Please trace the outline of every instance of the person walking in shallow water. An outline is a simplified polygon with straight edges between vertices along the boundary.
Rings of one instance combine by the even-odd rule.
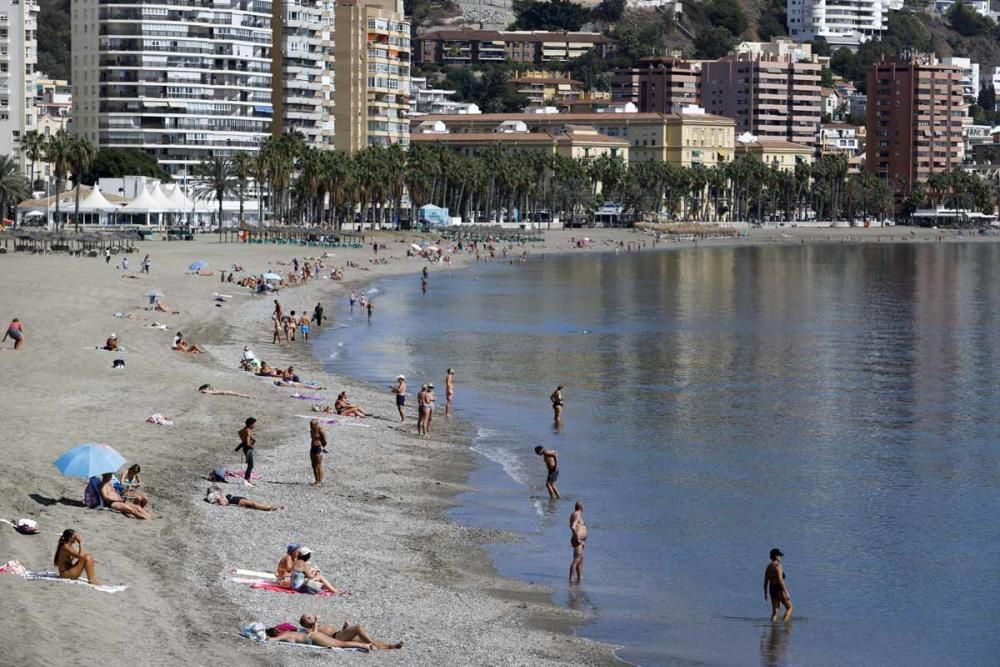
[[[777,620],[777,616],[782,604],[786,609],[782,620],[787,622],[792,615],[793,607],[785,581],[785,576],[782,565],[783,554],[779,549],[775,548],[770,551],[770,562],[765,569],[764,582],[764,597],[766,602],[770,596],[772,611],[769,621],[773,622]]]
[[[455,391],[455,375],[453,369],[449,368],[447,370],[445,381],[446,396],[445,415],[446,417],[450,416],[452,403]]]
[[[558,465],[558,454],[557,450],[547,449],[541,446],[536,446],[534,451],[537,455],[542,456],[547,469],[547,473],[546,488],[551,499],[559,499],[560,495],[556,486],[556,482],[559,474]]]

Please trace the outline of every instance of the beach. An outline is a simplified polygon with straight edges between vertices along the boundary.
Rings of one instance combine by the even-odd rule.
[[[4,342],[0,363],[6,378],[1,392],[6,467],[0,477],[0,517],[37,519],[41,534],[24,537],[0,525],[0,563],[16,559],[32,570],[50,569],[58,535],[66,528],[78,529],[104,583],[128,585],[127,591],[113,595],[86,587],[0,575],[0,590],[16,628],[0,637],[5,662],[26,666],[101,661],[106,664],[299,664],[316,658],[311,649],[259,644],[237,637],[242,624],[257,621],[270,625],[313,612],[325,623],[358,622],[380,640],[405,642],[403,650],[334,656],[350,664],[490,665],[614,664],[613,647],[573,636],[572,631],[586,616],[551,604],[546,588],[497,577],[481,545],[517,539],[500,531],[464,527],[444,518],[474,466],[459,403],[456,425],[446,425],[439,411],[435,437],[418,440],[411,420],[400,429],[388,385],[376,388],[325,374],[305,343],[271,346],[271,299],[219,281],[218,271],[236,263],[257,274],[324,251],[296,246],[221,244],[210,233],[193,242],[142,242],[127,273],[100,259],[6,254],[1,317],[22,319],[25,347],[15,352]],[[141,467],[155,520],[143,522],[78,506],[85,480],[60,476],[51,463],[64,451],[82,442],[106,442]],[[353,401],[383,419],[341,420],[326,427],[330,442],[324,486],[310,487],[308,420],[311,402],[289,397],[294,392],[238,370],[244,344],[273,366],[294,365],[300,377],[321,382],[327,403],[345,388]],[[426,261],[403,256],[414,235],[379,233],[389,264],[368,264],[372,248],[330,250],[327,268],[352,262],[371,270],[345,269],[345,281],[317,280],[278,293],[284,310],[311,310],[320,301],[331,315],[335,299],[382,276],[419,273]],[[235,568],[270,572],[291,542],[309,545],[325,577],[351,595],[317,598],[260,591],[230,580]],[[288,507],[288,511],[268,513],[205,504],[206,476],[214,467],[242,470],[236,433],[250,415],[257,419],[257,467],[264,481],[251,490],[231,482],[225,491]],[[744,239],[699,242],[704,245],[913,241],[923,243],[979,239],[936,230],[789,229],[756,231]],[[551,233],[528,253],[609,251],[613,240],[653,243],[630,230],[569,230]],[[171,341],[176,331],[208,351],[200,356],[171,351]],[[145,311],[147,291],[156,289],[178,314]],[[202,384],[252,394],[253,399],[202,395],[196,389]],[[126,352],[118,354],[95,349],[115,332]],[[194,260],[205,260],[215,276],[191,275],[185,270]],[[372,327],[392,327],[392,312],[375,309]],[[171,418],[173,427],[145,422],[155,412]],[[588,250],[571,249],[570,237],[594,240]],[[136,271],[147,252],[153,264],[149,276]],[[456,270],[476,259],[460,254],[451,262]],[[118,357],[127,363],[121,370],[111,366]],[[690,248],[689,241],[659,247]]]

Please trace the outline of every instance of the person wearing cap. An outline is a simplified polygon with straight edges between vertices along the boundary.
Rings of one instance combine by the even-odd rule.
[[[786,609],[782,620],[787,622],[792,615],[793,607],[785,581],[785,576],[782,565],[783,552],[776,548],[770,550],[770,562],[766,568],[764,578],[764,597],[766,602],[770,595],[772,613],[770,619],[773,623],[775,620],[782,604]]]
[[[426,416],[427,412],[426,407],[426,397],[428,389],[428,384],[423,384],[417,394],[418,410],[418,423],[417,425],[418,435],[424,435],[426,426]]]
[[[280,560],[276,568],[275,573],[276,578],[279,584],[287,585],[287,580],[294,564],[297,553],[301,546],[299,543],[293,543],[286,546],[286,554]]]
[[[324,590],[334,594],[340,593],[320,574],[319,569],[312,567],[309,563],[313,551],[305,546],[300,546],[295,553],[293,565],[289,574],[289,587],[297,591],[305,593],[316,593]]]
[[[406,380],[404,375],[398,375],[396,379],[396,385],[391,388],[392,393],[396,394],[396,404],[400,417],[401,423],[405,421],[405,410],[406,388]]]
[[[103,349],[110,351],[118,351],[119,347],[118,339],[116,333],[111,333],[107,339],[105,345]]]

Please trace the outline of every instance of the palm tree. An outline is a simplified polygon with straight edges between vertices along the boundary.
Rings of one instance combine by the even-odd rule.
[[[9,155],[0,155],[0,218],[5,218],[10,208],[28,197],[28,189],[17,159]]]
[[[194,167],[193,174],[196,180],[194,191],[196,197],[205,200],[215,199],[218,203],[218,213],[217,220],[220,242],[222,238],[223,203],[227,196],[232,194],[237,186],[233,161],[228,157],[216,156],[205,160]]]
[[[244,224],[244,203],[249,180],[256,170],[255,157],[245,152],[238,152],[232,157],[233,175],[235,179],[237,196],[239,200],[239,224],[241,228]]]
[[[48,138],[44,150],[47,161],[52,165],[52,170],[56,180],[55,201],[56,205],[55,212],[55,221],[57,229],[61,227],[60,220],[60,197],[65,179],[70,167],[69,148],[71,137],[63,130],[59,130]]]
[[[33,130],[26,133],[22,140],[22,148],[30,161],[29,180],[29,188],[33,190],[36,181],[35,176],[35,164],[43,155],[47,141],[47,137]]]
[[[84,172],[90,168],[97,156],[97,149],[87,138],[79,136],[72,136],[67,147],[68,153],[68,160],[71,167],[75,184],[75,202],[74,221],[75,231],[79,232],[79,219],[80,191]]]

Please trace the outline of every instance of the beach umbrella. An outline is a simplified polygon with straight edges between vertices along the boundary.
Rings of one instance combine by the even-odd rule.
[[[281,276],[277,274],[273,273],[267,273],[262,276],[266,280],[281,280]]]
[[[204,269],[208,267],[208,263],[202,260],[197,260],[188,267],[190,271],[198,271]]]
[[[161,298],[165,295],[161,291],[157,290],[151,290],[145,294],[146,297],[152,299],[157,298]]]
[[[88,478],[110,472],[114,472],[123,466],[127,461],[118,452],[106,444],[90,443],[85,443],[72,448],[57,459],[54,463],[55,467],[65,476],[80,477]]]

